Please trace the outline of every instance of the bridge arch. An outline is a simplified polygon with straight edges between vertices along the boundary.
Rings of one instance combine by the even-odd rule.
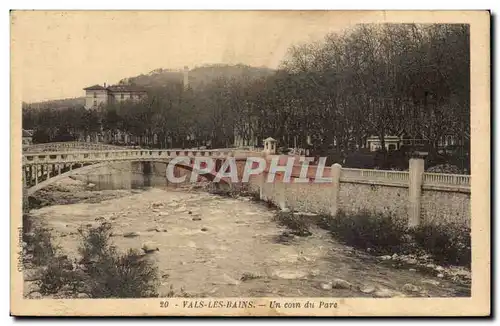
[[[121,161],[106,161],[104,162],[96,163],[87,165],[80,164],[80,166],[72,169],[63,173],[48,177],[47,179],[32,186],[26,189],[27,196],[31,196],[40,190],[58,181],[73,175],[111,165],[112,165]],[[207,173],[193,168],[192,166],[180,163],[176,163],[175,166],[188,171],[197,173],[200,176],[208,180],[209,181],[213,182],[216,176],[216,173]],[[167,165],[171,162],[171,159],[150,159],[146,160],[142,159],[135,160],[129,160],[125,162],[133,163],[140,162],[163,163]],[[224,179],[221,179],[218,183],[232,186],[231,183]],[[189,181],[187,178],[186,180],[188,183]]]

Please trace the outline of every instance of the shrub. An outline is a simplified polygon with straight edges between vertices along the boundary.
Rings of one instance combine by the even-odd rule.
[[[330,229],[333,235],[348,245],[364,249],[371,248],[373,253],[384,254],[392,253],[400,250],[406,244],[404,235],[406,230],[404,225],[398,222],[391,216],[382,214],[370,213],[366,211],[362,211],[351,215],[347,215],[343,212],[339,212],[335,218],[330,221]]]
[[[126,254],[120,254],[110,242],[111,228],[108,222],[85,230],[80,230],[82,241],[79,251],[82,256],[80,264],[74,264],[65,256],[52,256],[49,260],[38,283],[42,294],[53,294],[63,290],[73,293],[83,292],[94,298],[129,298],[152,297],[158,296],[156,290],[158,286],[158,270],[156,265],[147,259],[146,255],[130,249]]]
[[[53,244],[50,231],[45,228],[39,228],[34,231],[35,235],[33,240],[34,244],[33,249],[33,258],[32,263],[36,265],[44,265],[48,263],[56,254],[59,248]]]
[[[81,284],[84,280],[78,272],[74,270],[72,262],[66,256],[58,256],[52,258],[45,268],[41,277],[38,281],[41,294],[52,294],[56,293],[65,287],[66,287],[73,292],[77,292]]]
[[[79,251],[82,256],[82,263],[84,271],[87,276],[85,282],[87,286],[86,292],[93,298],[125,298],[154,297],[158,295],[156,291],[158,280],[158,270],[155,264],[147,259],[144,254],[131,250],[124,254],[119,253],[111,243],[110,239],[111,235],[111,225],[108,223],[102,223],[101,225],[80,231],[82,238],[82,242]]]
[[[29,262],[37,266],[46,265],[55,257],[58,250],[57,246],[53,244],[50,230],[40,225],[39,226],[29,214],[23,214],[23,240],[26,244],[26,254],[28,254],[32,257]],[[26,258],[23,262],[27,263]]]
[[[82,227],[78,230],[82,239],[81,244],[79,248],[79,252],[82,257],[82,263],[87,263],[98,260],[102,257],[111,253],[108,251],[113,251],[114,247],[110,243],[110,239],[112,234],[111,229],[111,225],[108,223],[102,223],[96,227],[91,227],[86,229]]]
[[[332,225],[334,219],[332,216],[328,215],[318,215],[311,217],[311,219],[316,225],[322,229],[327,230],[331,230],[333,226]]]
[[[28,214],[23,214],[22,224],[23,236],[23,241],[25,241],[26,234],[32,231],[34,227],[34,223],[32,217]]]
[[[417,244],[424,250],[433,255],[434,260],[441,263],[467,266],[470,267],[471,259],[471,239],[470,228],[448,223],[447,225],[423,225],[413,228],[411,232]]]
[[[113,250],[108,250],[106,255],[101,257],[97,262],[89,264],[86,272],[89,276],[88,283],[88,291],[92,298],[128,298],[155,297],[159,295],[156,290],[158,286],[158,270],[155,264],[148,260],[141,254],[133,250],[129,250],[126,254],[119,254]]]
[[[299,236],[311,236],[311,231],[310,233],[309,228],[304,218],[299,215],[295,214],[291,211],[278,211],[275,215],[275,219],[279,224],[287,227],[292,230],[292,234]]]
[[[371,248],[371,252],[376,254],[409,253],[426,253],[431,254],[437,263],[460,265],[470,267],[471,259],[471,241],[470,228],[455,224],[437,225],[423,225],[410,229],[396,220],[391,216],[363,211],[350,215],[340,211],[335,218],[324,216],[319,216],[316,222],[320,227],[329,229],[334,236],[348,245],[363,249]]]

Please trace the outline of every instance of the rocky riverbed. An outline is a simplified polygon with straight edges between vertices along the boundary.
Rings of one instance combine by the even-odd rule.
[[[406,296],[429,297],[464,296],[471,295],[468,286],[406,266],[399,268],[392,257],[382,259],[340,244],[326,231],[312,226],[310,236],[304,237],[290,236],[284,241],[282,235],[286,229],[275,222],[273,218],[275,212],[264,204],[252,201],[248,198],[228,198],[210,194],[203,191],[189,191],[182,189],[113,190],[97,192],[87,185],[67,179],[52,190],[52,195],[66,194],[66,200],[51,201],[52,205],[32,210],[31,215],[45,222],[51,230],[53,236],[69,258],[77,258],[79,241],[77,229],[81,226],[106,221],[112,224],[114,244],[122,251],[132,248],[139,249],[148,243],[158,249],[151,256],[157,264],[161,273],[162,283],[158,292],[163,296],[172,290],[191,296],[234,297],[285,296],[335,297],[387,297]],[[74,196],[84,199],[73,200]]]

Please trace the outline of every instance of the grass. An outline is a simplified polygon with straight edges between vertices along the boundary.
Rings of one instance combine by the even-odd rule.
[[[31,257],[28,262],[36,266],[46,265],[57,255],[59,248],[54,243],[49,229],[42,225],[29,214],[24,214],[22,223],[23,233],[23,241],[25,244],[25,251],[23,257],[24,263],[28,263],[27,257]]]
[[[471,263],[471,232],[470,228],[454,224],[450,224],[446,225],[422,225],[414,228],[410,231],[418,246],[427,252],[433,255],[434,259],[438,262],[444,264],[460,265],[470,267]]]
[[[309,236],[312,234],[309,230],[309,225],[306,220],[306,219],[301,216],[296,214],[292,211],[277,211],[274,217],[275,221],[280,225],[285,226],[291,230],[291,234],[298,236]]]
[[[393,216],[382,214],[374,214],[367,211],[361,211],[357,213],[348,215],[343,212],[339,212],[336,217],[331,219],[330,226],[330,230],[335,237],[340,239],[345,243],[350,246],[363,249],[368,249],[377,254],[390,254],[404,250],[407,244],[405,235],[406,231],[405,226],[397,221]]]
[[[470,267],[471,257],[471,247],[470,228],[454,224],[440,225],[423,225],[408,229],[405,224],[393,216],[362,211],[351,215],[341,211],[334,217],[325,215],[317,217],[315,221],[317,225],[330,231],[335,238],[350,246],[368,251],[377,255],[424,253],[430,254],[435,262],[447,265],[457,265]]]

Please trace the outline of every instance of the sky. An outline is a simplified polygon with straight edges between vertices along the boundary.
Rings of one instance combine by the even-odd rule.
[[[26,11],[14,11],[11,15],[11,68],[16,77],[13,81],[20,92],[23,101],[27,102],[84,96],[83,88],[95,84],[114,84],[123,78],[147,73],[157,68],[178,69],[216,63],[233,64],[240,63],[255,66],[277,67],[291,45],[320,40],[328,33],[339,31],[363,19],[363,12],[340,13],[323,11],[297,12],[243,11]]]

